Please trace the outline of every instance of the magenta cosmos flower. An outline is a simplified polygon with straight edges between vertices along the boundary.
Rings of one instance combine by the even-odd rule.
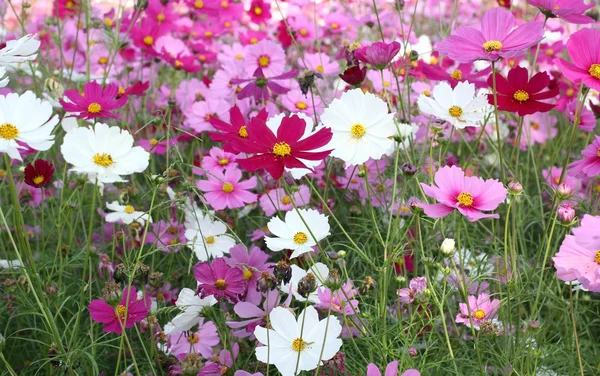
[[[223,149],[226,152],[230,152],[238,155],[242,150],[240,147],[240,142],[248,138],[247,122],[240,110],[236,105],[229,110],[230,120],[231,124],[225,122],[215,117],[210,117],[209,121],[211,124],[218,132],[210,132],[209,135],[212,140],[218,142],[224,142]],[[264,107],[256,116],[250,119],[251,122],[254,118],[265,123],[268,117],[268,113]]]
[[[99,84],[94,81],[90,81],[84,85],[83,92],[83,96],[75,90],[66,90],[65,95],[69,100],[58,99],[66,112],[76,113],[76,117],[83,119],[106,118],[115,118],[120,119],[120,115],[110,112],[114,110],[123,107],[127,101],[127,96],[122,96],[116,100],[119,93],[119,86],[113,83],[109,84],[104,88]]]
[[[582,82],[590,88],[600,91],[600,46],[597,41],[600,40],[600,31],[592,29],[583,29],[573,33],[566,45],[569,56],[573,62],[569,62],[563,59],[557,58],[552,61],[559,67],[565,77],[574,83],[578,84]]]
[[[511,12],[503,8],[494,8],[486,12],[483,17],[480,30],[466,26],[458,28],[455,32],[440,43],[438,47],[440,55],[446,55],[459,62],[466,63],[481,59],[494,61],[502,57],[507,58],[523,55],[529,47],[535,45],[543,39],[544,30],[541,23],[532,22],[521,25],[513,30],[515,23],[515,17]]]
[[[397,361],[391,361],[386,367],[385,371],[384,376],[397,376],[399,372],[398,368],[400,363]],[[372,363],[368,365],[367,370],[366,376],[382,376],[381,372],[375,364]],[[421,376],[420,372],[414,369],[410,369],[403,372],[401,376]]]
[[[491,300],[488,294],[483,293],[478,296],[468,296],[468,307],[466,303],[459,303],[460,312],[456,317],[456,323],[462,323],[466,325],[471,325],[471,320],[474,327],[478,330],[481,323],[487,320],[491,320],[495,317],[500,306],[500,300],[497,299]]]
[[[207,180],[199,180],[196,185],[200,190],[204,192],[204,196],[208,204],[216,210],[230,209],[243,207],[249,203],[257,202],[257,195],[248,190],[256,187],[257,181],[255,175],[249,179],[241,182],[242,172],[233,165],[224,171],[216,169],[206,174]]]
[[[288,81],[292,78],[295,77],[298,71],[294,69],[288,72],[272,77],[265,77],[263,71],[259,66],[254,73],[253,78],[249,79],[234,79],[230,80],[231,84],[236,85],[244,83],[248,84],[242,88],[237,95],[237,98],[241,100],[245,98],[252,97],[257,101],[265,101],[270,98],[271,95],[284,94],[290,91],[290,89],[279,84],[275,81]]]
[[[151,301],[150,297],[146,296],[138,301],[135,287],[130,287],[125,287],[120,303],[115,306],[110,305],[103,300],[99,299],[93,300],[89,306],[90,316],[93,321],[105,324],[103,330],[106,332],[110,332],[118,334],[122,333],[123,328],[131,328],[138,322],[142,321],[147,315],[151,305]]]
[[[578,161],[574,162],[569,165],[568,174],[574,176],[585,175],[589,177],[594,177],[600,175],[600,136],[596,136],[595,140],[582,151],[584,158]]]
[[[499,218],[499,214],[487,214],[480,212],[494,210],[506,199],[507,191],[502,184],[498,180],[492,179],[484,180],[478,177],[467,177],[462,169],[456,166],[449,167],[445,166],[436,172],[434,178],[436,186],[429,186],[423,183],[421,185],[426,195],[435,199],[440,202],[437,204],[420,204],[426,215],[433,218],[439,218],[444,217],[457,210],[469,220],[472,222],[485,218]]]
[[[560,18],[570,23],[581,24],[593,23],[594,19],[583,14],[589,9],[594,7],[596,3],[585,4],[583,0],[526,0],[529,4],[539,8],[544,15],[549,18]]]
[[[589,248],[578,244],[578,236],[567,235],[561,245],[559,252],[553,257],[554,265],[557,270],[557,278],[564,281],[577,281],[581,283],[585,289],[595,292],[600,292],[600,251],[596,248]]]
[[[395,41],[391,42],[393,43],[376,42],[368,46],[362,47],[354,51],[354,55],[359,61],[370,64],[379,70],[384,70],[387,66],[398,53],[400,50],[400,43]]]
[[[237,302],[239,298],[246,290],[246,281],[244,278],[244,274],[241,268],[229,266],[223,258],[216,258],[211,263],[205,262],[198,263],[194,268],[194,275],[198,283],[198,291],[202,298],[212,295],[219,300],[223,298],[233,302]]]

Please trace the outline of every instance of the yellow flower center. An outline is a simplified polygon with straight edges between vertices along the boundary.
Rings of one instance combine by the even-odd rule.
[[[33,178],[33,180],[34,184],[38,185],[42,183],[45,180],[43,176],[39,175]]]
[[[159,141],[155,138],[153,138],[149,141],[151,146],[153,146],[157,145]]]
[[[247,128],[246,126],[241,126],[238,132],[238,135],[243,138],[247,138],[248,136]]]
[[[258,62],[259,66],[264,68],[269,66],[270,62],[270,60],[268,56],[263,55],[259,57]]]
[[[198,335],[194,333],[194,334],[191,335],[187,337],[187,341],[191,344],[194,344],[198,342],[199,340],[199,339]]]
[[[594,260],[597,264],[600,264],[600,250],[599,250],[595,253]]]
[[[531,124],[531,128],[536,129],[534,130],[538,130],[540,127],[539,123],[534,122],[532,123]]]
[[[315,70],[320,73],[324,73],[324,69],[322,65],[319,65],[315,67]]]
[[[303,28],[299,30],[300,35],[305,36],[309,33],[308,32],[305,28]]]
[[[572,97],[574,94],[574,90],[573,88],[569,88],[568,90],[567,88],[566,94],[568,97]]]
[[[93,156],[93,162],[98,165],[104,167],[108,167],[112,165],[113,161],[112,157],[108,154],[104,153],[98,153]]]
[[[226,8],[230,7],[229,6],[229,2],[227,1],[223,1],[220,3],[221,7]]]
[[[175,63],[174,64],[176,68],[179,68],[183,66],[185,64],[179,60],[175,60]]]
[[[159,13],[156,18],[159,23],[164,21],[166,18],[164,14],[163,13]]]
[[[300,338],[296,338],[292,343],[292,349],[297,352],[301,352],[302,351],[306,348],[307,344],[304,340]]]
[[[472,195],[468,192],[463,192],[458,195],[457,200],[460,205],[468,207],[473,205],[473,199]]]
[[[90,113],[94,114],[99,113],[102,111],[102,106],[99,104],[94,102],[89,104],[87,109],[89,113]]]
[[[106,57],[102,57],[98,59],[98,63],[102,65],[104,65],[108,63],[108,58]]]
[[[559,10],[560,9],[558,5],[556,3],[554,6],[554,10]]]
[[[597,154],[598,157],[600,157],[600,149],[598,149]]]
[[[228,182],[225,182],[222,187],[222,191],[226,193],[230,193],[233,192],[234,188],[232,184]]]
[[[254,9],[254,13],[257,15],[261,15],[263,12],[263,10],[259,7],[255,7]]]
[[[546,54],[547,56],[551,56],[554,55],[554,50],[550,48],[546,49]]]
[[[308,240],[308,235],[303,232],[297,232],[293,237],[293,238],[294,243],[301,245],[307,242]]]
[[[0,138],[6,139],[9,140],[15,139],[19,135],[19,131],[16,126],[10,123],[5,123],[1,125],[0,126]]]
[[[120,319],[124,319],[127,311],[126,307],[120,304],[116,306],[115,311],[115,315]]]
[[[217,290],[223,290],[226,288],[227,284],[225,280],[223,279],[217,279],[214,285]]]
[[[277,142],[273,147],[273,154],[274,154],[279,157],[286,157],[290,155],[291,153],[291,149],[290,145],[284,142]]]
[[[230,162],[229,161],[227,158],[223,158],[218,161],[218,162],[219,165],[224,166],[222,165],[226,165]]]
[[[526,91],[522,90],[518,90],[513,94],[513,98],[519,102],[524,102],[528,100],[529,99],[529,95]]]
[[[205,37],[208,37],[209,38],[213,36],[213,32],[211,31],[207,31],[204,33]]]
[[[594,77],[595,78],[600,79],[600,64],[592,64],[589,70],[590,75]]]
[[[258,39],[254,37],[253,36],[250,40],[250,44],[256,44],[258,41]]]
[[[238,53],[238,54],[235,55],[235,58],[239,60],[242,60],[243,59],[243,55]]]
[[[302,110],[306,109],[307,108],[307,104],[305,102],[299,101],[298,103],[297,101],[295,105],[297,109]]]
[[[456,80],[462,80],[462,71],[458,69],[455,69],[452,74],[451,77]]]
[[[244,268],[243,272],[243,276],[244,280],[250,280],[253,276],[253,272],[251,270]]]
[[[215,243],[215,239],[214,236],[208,236],[206,237],[205,238],[205,243],[211,245],[209,244],[213,244]]]
[[[451,106],[448,111],[451,116],[455,118],[459,118],[463,114],[463,110],[460,107],[456,106]]]
[[[151,46],[154,42],[154,38],[151,36],[147,36],[143,38],[143,43],[147,45],[147,46]]]
[[[499,41],[495,40],[492,40],[485,42],[483,45],[484,50],[487,52],[500,51],[502,48],[502,43]]]
[[[432,94],[431,93],[429,90],[425,90],[421,93],[424,95],[428,97]]]
[[[350,130],[351,136],[357,139],[358,139],[362,138],[365,134],[366,132],[366,128],[361,124],[357,123],[352,126]]]
[[[286,195],[286,196],[283,197],[281,201],[284,205],[289,205],[292,201],[290,197]],[[600,154],[600,151],[599,152]]]
[[[476,319],[480,320],[484,318],[486,314],[484,313],[486,312],[480,309],[479,309],[475,311],[474,311],[473,315]]]
[[[74,7],[74,3],[73,2],[69,0],[70,1],[67,1],[65,5],[67,7],[65,8],[72,9]]]
[[[134,207],[130,205],[126,205],[124,209],[124,212],[130,214],[134,212],[135,210],[135,208]]]
[[[331,23],[331,28],[333,29],[337,29],[339,28],[339,24],[337,23]]]
[[[194,6],[198,9],[202,9],[204,6],[204,4],[202,0],[198,0],[194,2]]]

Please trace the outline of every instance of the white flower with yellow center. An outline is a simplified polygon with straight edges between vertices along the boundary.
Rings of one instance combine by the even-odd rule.
[[[107,208],[113,212],[106,215],[105,220],[111,223],[117,222],[121,222],[125,224],[130,224],[134,222],[144,225],[146,220],[152,221],[148,214],[142,211],[138,211],[131,205],[121,205],[116,201],[111,203],[107,203]]]
[[[328,147],[333,148],[331,155],[341,159],[349,165],[359,165],[366,162],[369,158],[378,160],[390,149],[394,142],[392,138],[396,133],[396,128],[394,122],[394,113],[389,113],[387,103],[371,93],[365,93],[360,89],[354,89],[344,93],[340,99],[335,99],[324,112],[321,116],[321,120],[324,126],[331,128],[333,135]]]
[[[328,316],[319,321],[319,315],[314,307],[308,306],[296,318],[290,309],[282,307],[275,307],[269,315],[269,323],[272,329],[257,326],[254,331],[257,340],[265,346],[255,348],[257,360],[265,363],[274,364],[282,376],[292,376],[317,368],[324,361],[331,359],[341,349],[342,341],[339,337],[341,333],[342,327],[338,319],[334,316]]]
[[[182,311],[169,322],[165,325],[164,330],[165,334],[170,334],[190,330],[193,326],[197,325],[202,311],[206,307],[216,305],[217,301],[212,294],[202,299],[194,290],[187,288],[183,288],[180,292],[177,300],[175,304]]]
[[[46,151],[54,144],[54,135],[51,134],[59,120],[57,114],[52,118],[52,106],[47,102],[37,98],[33,92],[29,91],[20,96],[14,92],[5,96],[0,96],[0,153],[7,153],[9,157],[13,159],[22,160],[19,150],[26,148],[18,143],[26,144],[31,148],[35,150]]]
[[[488,101],[486,95],[481,95],[475,96],[475,85],[467,82],[459,82],[453,90],[447,82],[441,82],[435,86],[431,97],[421,94],[418,99],[418,105],[421,112],[431,115],[437,118],[451,123],[457,128],[462,129],[469,126],[474,127],[478,127],[482,125],[488,109]]]
[[[6,41],[6,46],[0,50],[0,65],[4,66],[34,60],[37,56],[37,52],[41,43],[39,40],[34,39],[36,35],[27,35],[17,40],[12,40]]]
[[[285,222],[277,217],[273,217],[267,224],[268,229],[275,237],[265,237],[266,244],[269,249],[273,251],[280,251],[285,249],[294,250],[290,258],[294,258],[312,251],[314,246],[321,240],[330,235],[330,226],[328,222],[328,217],[312,209],[299,209],[285,213]]]
[[[186,217],[184,225],[186,229],[185,236],[199,261],[206,261],[213,257],[221,257],[229,253],[229,251],[236,243],[235,239],[227,234],[227,226],[221,221],[213,221],[209,213],[205,213],[195,205],[191,208],[186,209]]]
[[[318,288],[322,286],[329,274],[329,268],[324,264],[317,261],[310,269],[306,270],[302,269],[296,265],[291,265],[292,275],[289,283],[281,286],[280,289],[283,293],[292,294],[297,301],[303,302],[307,300],[313,303],[321,303],[317,293]],[[309,272],[315,277],[316,287],[315,291],[311,292],[306,299],[298,293],[298,284],[301,279],[305,277]]]
[[[95,177],[99,183],[125,182],[121,175],[129,175],[142,172],[148,167],[150,154],[139,146],[133,146],[134,139],[129,132],[118,127],[111,127],[102,123],[98,123],[92,128],[81,127],[74,129],[65,135],[61,149],[64,159],[74,166],[70,171],[84,174]]]

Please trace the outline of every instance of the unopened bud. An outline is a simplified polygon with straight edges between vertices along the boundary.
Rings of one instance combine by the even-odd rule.
[[[411,347],[408,351],[409,356],[412,357],[416,357],[418,354],[417,350],[415,348]]]
[[[574,220],[575,216],[575,211],[570,204],[564,204],[558,208],[557,211],[557,216],[560,222],[564,224],[568,224],[572,222]]]
[[[448,238],[446,238],[442,243],[440,249],[441,253],[445,256],[448,257],[452,255],[454,253],[455,249],[455,243],[454,239]]]
[[[342,280],[338,269],[332,269],[329,273],[325,281],[324,285],[330,289],[330,290],[335,291],[341,288],[342,284]]]
[[[562,183],[558,185],[556,189],[556,193],[559,199],[564,200],[566,200],[570,198],[573,194],[573,188],[569,185],[565,183]]]
[[[346,255],[347,254],[346,251],[340,250],[342,251],[338,251],[338,257],[340,258],[344,258]]]
[[[417,170],[416,166],[411,163],[407,162],[408,163],[404,163],[401,168],[404,175],[407,176],[413,176],[416,174]]]
[[[523,190],[523,187],[521,183],[517,181],[511,181],[508,185],[508,189],[511,194],[516,195],[520,194]]]

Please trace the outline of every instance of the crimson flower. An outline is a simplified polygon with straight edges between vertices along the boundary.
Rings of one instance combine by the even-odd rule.
[[[540,101],[556,97],[559,93],[559,87],[548,88],[550,81],[550,76],[545,72],[539,72],[529,79],[528,69],[517,66],[509,71],[506,78],[497,72],[493,73],[488,79],[488,86],[493,87],[493,74],[496,78],[497,102],[499,110],[518,113],[519,117],[540,112],[548,112],[556,105]],[[488,94],[488,102],[493,105],[494,103],[494,98],[493,94]]]
[[[132,85],[127,88],[125,88],[119,87],[119,95],[116,97],[118,98],[122,96],[133,96],[144,97],[149,87],[149,81],[144,82],[140,81],[137,81]]]
[[[242,152],[258,154],[246,159],[238,159],[237,161],[240,167],[251,172],[264,169],[275,179],[279,179],[282,175],[285,168],[303,168],[313,170],[302,161],[317,161],[322,160],[330,154],[331,150],[321,151],[315,151],[328,144],[333,135],[330,128],[322,128],[304,138],[306,122],[296,115],[283,118],[276,134],[267,126],[265,121],[255,118],[248,124],[248,138],[240,144]]]
[[[37,188],[40,188],[48,185],[51,183],[54,172],[54,168],[53,164],[47,161],[40,159],[35,160],[33,164],[29,163],[25,168],[24,173],[24,180],[27,185]]]
[[[368,46],[362,47],[354,51],[354,55],[359,61],[370,64],[379,70],[384,70],[387,66],[398,53],[401,47],[399,42],[393,41],[392,43],[376,42]]]
[[[242,141],[248,138],[247,124],[240,110],[236,105],[229,110],[231,125],[221,120],[214,116],[211,116],[209,120],[210,124],[220,132],[209,132],[209,135],[212,140],[216,142],[225,142],[222,149],[227,152],[238,154],[242,151],[239,144]],[[268,117],[268,113],[264,107],[253,119],[256,118],[265,123]]]
[[[69,112],[76,113],[76,117],[83,119],[106,118],[115,118],[120,119],[120,115],[109,112],[122,107],[127,103],[127,96],[122,96],[117,99],[119,92],[119,86],[113,83],[109,84],[104,88],[95,81],[90,81],[84,85],[83,92],[83,96],[75,90],[67,90],[64,94],[69,99],[69,103],[61,98],[59,101],[65,111]]]
[[[361,85],[365,78],[367,73],[367,67],[360,68],[360,65],[355,65],[348,68],[341,74],[338,75],[342,80],[350,85],[357,86]]]

